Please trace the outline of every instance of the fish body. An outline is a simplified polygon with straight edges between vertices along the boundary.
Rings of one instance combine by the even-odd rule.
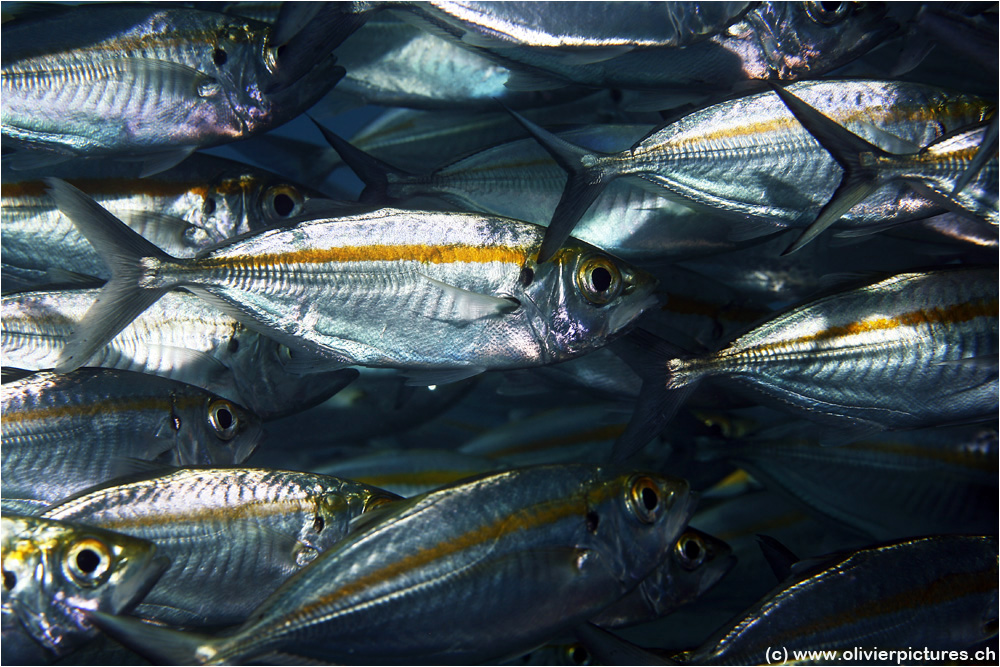
[[[279,584],[346,536],[351,521],[372,507],[399,497],[367,485],[324,475],[255,468],[194,468],[90,490],[47,509],[44,516],[104,528],[153,542],[172,565],[133,613],[141,617],[186,626],[216,626],[241,623]]]
[[[822,518],[831,519],[847,529],[883,541],[909,535],[985,531],[997,523],[997,511],[991,500],[997,493],[998,454],[996,425],[977,424],[946,428],[933,428],[878,434],[835,447],[823,447],[815,434],[800,426],[777,427],[746,438],[719,443],[699,442],[697,455],[706,459],[724,458],[751,472],[753,477]]]
[[[169,564],[151,542],[79,524],[19,515],[5,511],[0,522],[2,530],[4,658],[42,660],[65,655],[101,633],[85,618],[83,610],[101,610],[110,613],[125,613],[141,600]]]
[[[770,593],[714,635],[698,649],[678,657],[689,664],[764,664],[769,648],[832,650],[917,647],[933,649],[963,649],[996,635],[997,596],[997,537],[946,535],[911,539],[865,548],[819,562],[796,564],[791,575]]]
[[[784,80],[815,77],[845,63],[874,47],[899,28],[895,19],[886,16],[886,8],[842,6],[829,11],[811,2],[762,2],[748,9],[743,3],[645,3],[641,10],[620,12],[614,5],[579,3],[582,9],[572,10],[576,3],[537,5],[530,3],[483,3],[436,2],[414,4],[415,11],[436,30],[507,67],[532,73],[539,87],[552,87],[556,81],[605,88],[656,89],[684,87],[713,90],[728,89],[743,81],[774,78]],[[550,27],[547,16],[568,22],[576,28],[550,34],[539,32]],[[580,15],[591,18],[596,31],[591,39],[572,32],[587,24],[579,22]],[[512,16],[522,6],[529,12],[522,22]]]
[[[88,361],[89,366],[152,374],[196,386],[245,406],[262,419],[268,420],[300,412],[325,400],[355,378],[356,373],[348,370],[302,373],[288,370],[293,357],[287,348],[246,327],[236,320],[192,295],[178,291],[169,293],[139,316]],[[2,333],[0,343],[5,364],[27,370],[53,369],[73,330],[79,326],[97,295],[97,289],[37,291],[5,295],[2,299]]]
[[[500,469],[500,465],[492,460],[451,450],[409,449],[385,450],[328,464],[319,468],[319,472],[342,477],[373,485],[405,497],[411,497],[471,477]]]
[[[291,119],[319,99],[344,72],[334,67],[335,57],[318,55],[313,68],[293,84],[271,93],[279,66],[268,44],[270,26],[250,20],[191,8],[93,4],[12,22],[4,27],[2,132],[5,142],[42,154],[28,160],[49,163],[80,157],[112,156],[143,161],[145,175],[173,166],[197,148],[221,144],[267,130]]]
[[[259,420],[238,405],[191,386],[157,377],[126,371],[86,368],[67,374],[41,372],[2,386],[3,407],[2,492],[4,500],[20,499],[32,505],[48,505],[84,489],[129,472],[132,460],[169,465],[215,464],[220,465],[242,463],[255,448],[261,432]]]
[[[440,201],[450,210],[475,211],[546,225],[557,207],[565,182],[565,172],[549,154],[531,138],[503,143],[472,154],[427,173],[408,174],[381,163],[339,141],[333,144],[368,185],[361,199],[379,202],[402,202],[411,207],[429,199]],[[689,207],[623,181],[610,183],[576,226],[574,237],[614,253],[626,256],[658,257],[670,252],[673,223],[683,224],[685,218],[705,217]],[[649,127],[633,124],[616,124],[570,130],[559,134],[560,138],[595,151],[624,151],[646,133]]]
[[[177,260],[157,250],[69,185],[54,182],[60,206],[119,270],[89,313],[84,327],[66,346],[60,368],[83,364],[101,344],[169,289],[183,286],[281,343],[318,355],[336,364],[437,371],[430,384],[459,379],[492,368],[514,368],[536,365],[570,357],[601,346],[651,304],[652,278],[596,249],[581,243],[566,251],[559,262],[537,266],[532,257],[543,235],[540,227],[511,220],[473,214],[411,212],[388,209],[339,218],[317,218],[247,236],[188,260]]]
[[[51,269],[107,279],[112,275],[92,247],[47,195],[43,177],[62,177],[85,192],[158,247],[177,257],[192,257],[205,248],[248,231],[257,230],[301,214],[321,194],[306,187],[286,181],[272,173],[230,160],[198,153],[177,166],[153,176],[140,178],[141,166],[135,163],[108,161],[63,164],[27,171],[3,167],[2,220],[4,235],[2,258],[6,292],[12,289],[8,277],[28,286],[52,283]]]
[[[652,133],[626,151],[599,154],[565,142],[524,119],[520,120],[570,174],[559,205],[553,214],[541,260],[557,248],[560,236],[569,233],[606,184],[620,177],[688,205],[731,219],[742,237],[760,236],[783,228],[809,226],[834,195],[844,176],[844,169],[786,105],[777,92],[766,92],[730,100],[696,111]],[[992,106],[984,99],[919,84],[872,80],[825,80],[794,83],[784,89],[839,126],[885,153],[909,153],[933,143],[946,134],[982,122],[992,113]],[[939,204],[918,193],[906,179],[892,178],[880,181],[836,218],[838,227],[861,228],[912,220],[942,212]]]
[[[792,309],[745,334],[714,355],[668,361],[667,389],[679,389],[711,374],[741,383],[769,396],[780,407],[796,411],[810,419],[877,429],[909,428],[990,417],[996,412],[998,323],[997,270],[970,268],[903,274],[860,288],[840,292]]]
[[[167,631],[101,615],[97,622],[130,645],[144,644],[171,661],[232,662],[275,651],[336,661],[381,662],[447,661],[465,664],[524,653],[597,612],[632,589],[660,561],[676,539],[691,510],[685,481],[581,465],[526,468],[484,476],[406,500],[363,528],[359,525],[349,537],[275,592],[234,635],[213,639]],[[147,636],[157,636],[155,644],[145,643]]]

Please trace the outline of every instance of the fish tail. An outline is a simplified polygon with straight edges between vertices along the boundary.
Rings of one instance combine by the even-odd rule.
[[[844,171],[841,182],[831,198],[821,210],[817,218],[782,254],[787,255],[803,247],[837,221],[852,208],[873,193],[880,186],[877,171],[869,159],[866,164],[865,155],[887,157],[891,154],[853,133],[785,89],[772,83],[774,91],[803,126],[830,154]]]
[[[507,110],[551,155],[554,159],[568,174],[567,182],[544,236],[538,255],[538,263],[544,262],[551,258],[567,240],[576,225],[614,176],[599,165],[593,152],[575,145],[555,135],[512,110]]]
[[[625,430],[615,443],[612,454],[612,461],[618,463],[625,461],[644,448],[653,438],[657,437],[687,399],[701,378],[703,374],[682,372],[676,363],[682,351],[675,346],[647,331],[636,329],[628,335],[616,352],[642,379],[642,385],[633,414]]]
[[[330,145],[365,184],[365,188],[358,201],[382,205],[390,198],[388,191],[389,175],[404,179],[414,176],[378,159],[353,145],[326,128],[310,117]]]
[[[217,663],[221,645],[224,640],[201,634],[176,630],[162,626],[150,624],[129,616],[120,616],[89,610],[85,612],[88,618],[104,632],[122,644],[156,664],[191,665]]]
[[[97,298],[79,325],[74,329],[61,353],[55,368],[56,372],[68,372],[85,364],[93,354],[109,342],[134,319],[155,302],[167,291],[166,287],[148,288],[141,284],[148,273],[142,262],[149,257],[167,263],[175,260],[131,229],[90,197],[71,185],[58,179],[46,179],[51,195],[60,209],[89,241],[111,270],[112,277],[100,291]]]

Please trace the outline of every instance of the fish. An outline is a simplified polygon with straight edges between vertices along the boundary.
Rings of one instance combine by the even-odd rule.
[[[169,662],[224,663],[279,653],[338,662],[400,662],[435,661],[467,664],[522,654],[600,611],[640,583],[674,543],[692,509],[686,481],[649,474],[582,465],[529,467],[496,473],[450,486],[393,505],[367,523],[284,584],[235,632],[218,638],[166,630],[123,617],[92,614],[97,625],[130,647]]]
[[[997,425],[979,424],[880,433],[835,447],[824,447],[809,423],[794,422],[773,427],[740,439],[721,441],[699,440],[696,455],[703,460],[725,459],[751,472],[754,478],[807,509],[810,513],[879,542],[911,535],[951,532],[969,534],[984,533],[997,523],[998,513],[991,499],[996,495],[998,474]]]
[[[171,291],[134,320],[88,361],[88,365],[156,375],[199,387],[244,406],[264,421],[297,414],[326,400],[356,379],[358,374],[354,369],[301,373],[294,369],[293,353],[286,347],[252,330],[191,294]],[[77,328],[97,296],[98,289],[40,290],[4,295],[0,301],[2,316],[0,344],[5,364],[27,370],[53,369],[73,330]]]
[[[67,273],[109,279],[111,274],[93,249],[47,195],[43,177],[60,177],[80,188],[164,251],[180,257],[194,257],[200,250],[243,233],[261,229],[297,216],[326,198],[310,187],[287,181],[270,172],[219,157],[196,153],[179,165],[153,176],[140,179],[141,167],[138,163],[108,161],[71,162],[33,170],[14,170],[4,163],[1,212],[5,241],[2,248],[2,266],[5,292],[13,289],[15,280],[20,287],[33,287],[53,282]]]
[[[615,5],[506,3],[472,2],[387,3],[359,2],[342,9],[344,23],[363,21],[363,16],[387,7],[426,28],[523,75],[507,86],[527,90],[543,90],[573,84],[597,88],[730,90],[744,82],[777,78],[785,81],[817,77],[869,51],[900,29],[899,22],[915,12],[915,7],[888,12],[884,6],[843,4],[829,10],[816,2],[707,3],[642,3],[630,12],[619,12]]]
[[[717,584],[737,564],[731,548],[723,541],[689,526],[680,536],[672,549],[669,557],[665,560],[629,594],[590,620],[595,625],[607,628],[617,628],[653,621],[671,613],[681,606],[696,599]]]
[[[411,497],[466,478],[497,470],[504,467],[489,459],[446,449],[407,449],[382,449],[369,454],[337,461],[317,467],[318,472],[354,480],[373,485],[404,497]]]
[[[63,522],[16,514],[5,510],[0,521],[2,527],[3,613],[4,623],[3,648],[5,660],[50,660],[57,656],[65,656],[101,633],[85,618],[84,610],[104,610],[114,614],[127,612],[144,597],[170,563],[157,552],[156,545],[148,541],[72,522]]]
[[[66,374],[41,372],[2,385],[2,496],[6,507],[15,500],[36,510],[80,491],[135,470],[159,465],[238,464],[247,459],[257,445],[261,433],[260,420],[239,405],[183,383],[128,371],[85,368]]]
[[[996,636],[997,604],[997,538],[993,536],[938,535],[901,540],[796,563],[788,577],[758,602],[712,636],[698,648],[671,657],[684,664],[765,664],[768,649],[825,649],[834,652],[880,648],[963,649]]]
[[[173,287],[185,287],[242,322],[284,344],[333,363],[328,369],[353,365],[407,369],[415,382],[438,384],[475,375],[489,369],[526,367],[568,358],[599,347],[620,332],[654,302],[652,277],[591,246],[577,242],[554,263],[539,265],[532,259],[543,234],[537,225],[476,214],[423,213],[386,209],[345,217],[305,219],[292,226],[277,227],[210,250],[191,260],[177,260],[157,249],[73,187],[53,179],[52,192],[60,206],[111,265],[113,276],[64,348],[57,371],[78,367],[133,319]],[[400,312],[411,314],[402,326],[397,318]]]
[[[996,413],[998,338],[997,268],[972,267],[905,273],[853,289],[847,289],[795,306],[748,331],[717,352],[695,356],[675,356],[674,351],[645,335],[646,366],[643,389],[632,421],[616,445],[615,457],[626,457],[655,436],[699,380],[713,376],[764,395],[768,405],[841,430],[841,437],[857,437],[877,431],[939,425],[989,419]]]
[[[182,626],[219,626],[240,623],[284,581],[347,536],[352,522],[367,511],[399,499],[396,495],[362,483],[328,476],[272,469],[207,467],[177,470],[169,473],[107,484],[98,489],[89,489],[47,508],[42,516],[111,530],[152,542],[172,564],[132,613],[139,617]]]
[[[232,141],[272,129],[298,115],[325,94],[344,74],[333,55],[315,51],[308,70],[275,90],[282,69],[277,50],[269,47],[270,27],[265,23],[192,8],[89,4],[4,23],[2,82],[4,104],[0,117],[4,145],[19,151],[8,159],[23,167],[46,166],[76,158],[110,157],[142,162],[142,175],[151,175],[175,165],[197,149]]]
[[[749,95],[706,107],[656,129],[625,152],[596,153],[564,141],[513,111],[515,117],[549,151],[569,176],[559,203],[552,216],[540,256],[542,262],[556,250],[607,184],[621,177],[659,194],[714,214],[727,216],[743,238],[761,236],[784,228],[809,226],[834,194],[844,174],[840,165],[799,121],[775,91]],[[878,80],[824,80],[794,83],[783,89],[813,106],[838,124],[885,151],[905,153],[934,142],[948,133],[985,121],[996,108],[984,99],[921,84]],[[838,226],[857,228],[916,219],[942,212],[938,204],[914,192],[906,181],[888,180],[846,210]]]

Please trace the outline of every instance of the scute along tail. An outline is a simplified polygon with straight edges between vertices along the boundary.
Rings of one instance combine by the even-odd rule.
[[[56,372],[68,372],[85,364],[94,353],[107,344],[123,329],[166,292],[166,288],[147,289],[140,286],[139,281],[143,274],[142,259],[149,257],[168,263],[175,260],[138,234],[80,190],[59,179],[46,179],[52,196],[59,208],[89,241],[111,270],[112,277],[100,291],[97,298],[80,323],[71,334],[55,368]]]

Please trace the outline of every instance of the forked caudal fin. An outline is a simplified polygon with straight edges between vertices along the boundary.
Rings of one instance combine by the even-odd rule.
[[[594,165],[594,153],[571,143],[542,128],[511,109],[506,110],[551,154],[553,158],[568,174],[567,182],[544,236],[538,255],[538,263],[548,261],[566,241],[579,221],[613,177],[602,168]]]
[[[59,208],[75,225],[82,235],[86,237],[111,270],[112,277],[100,291],[97,298],[80,323],[73,331],[61,353],[55,368],[56,372],[69,372],[85,364],[93,354],[108,343],[123,329],[164,294],[168,288],[146,289],[139,284],[144,272],[142,261],[146,257],[170,263],[175,260],[134,231],[83,192],[60,179],[46,179],[51,195]]]
[[[803,126],[830,154],[845,171],[840,184],[829,201],[821,210],[817,218],[783,254],[787,255],[800,249],[836,222],[852,208],[873,193],[879,186],[878,174],[871,158],[889,156],[890,154],[843,127],[791,93],[777,85],[771,84],[774,91]]]

